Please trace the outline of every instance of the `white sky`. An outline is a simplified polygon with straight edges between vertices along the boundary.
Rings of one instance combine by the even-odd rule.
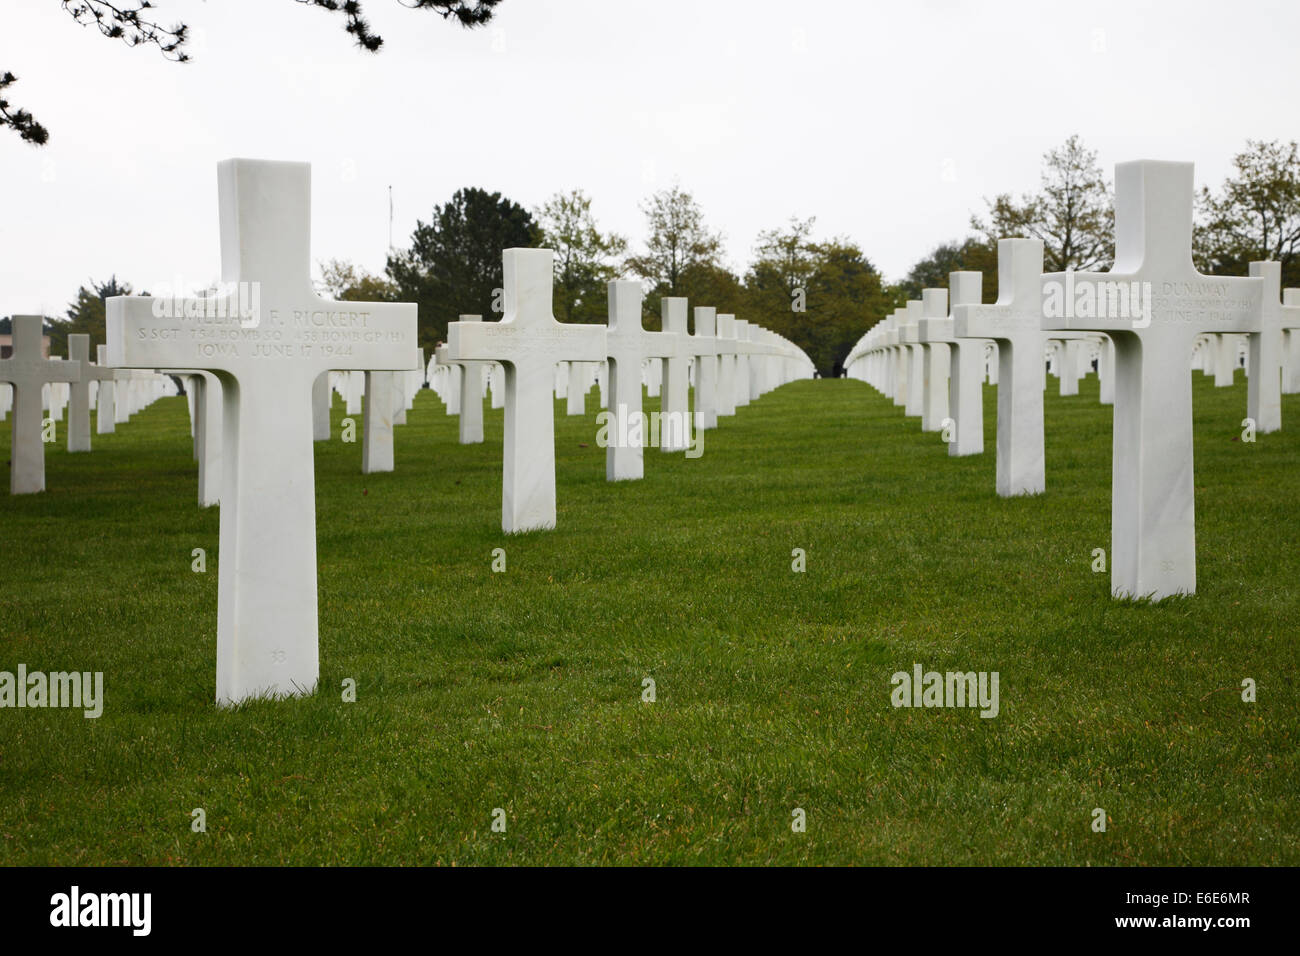
[[[1247,138],[1298,139],[1296,51],[1300,5],[1293,2],[1046,3],[739,0],[505,0],[489,27],[469,31],[388,0],[364,0],[369,21],[387,42],[377,56],[353,48],[338,16],[283,0],[157,0],[159,20],[190,23],[192,63],[170,64],[153,48],[131,49],[74,24],[56,0],[5,0],[0,16],[0,67],[20,77],[8,98],[50,128],[51,143],[38,149],[0,132],[0,313],[63,314],[79,284],[114,274],[140,289],[184,279],[198,286],[219,276],[215,163],[231,156],[301,160],[313,163],[313,260],[339,257],[381,272],[388,242],[388,185],[395,193],[394,241],[403,246],[416,222],[463,185],[495,190],[531,209],[559,189],[583,188],[601,225],[642,242],[641,199],[676,180],[695,195],[712,227],[723,232],[730,266],[744,267],[758,232],[797,217],[817,216],[817,236],[848,235],[889,278],[897,278],[938,242],[961,236],[986,195],[1037,188],[1041,154],[1077,131],[1109,171],[1116,161],[1141,158],[1194,160],[1198,183],[1218,185]],[[803,7],[826,12],[818,20],[799,19]]]

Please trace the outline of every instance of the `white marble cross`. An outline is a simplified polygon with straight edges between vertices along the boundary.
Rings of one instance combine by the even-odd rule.
[[[553,250],[516,248],[505,250],[503,260],[505,314],[499,322],[449,323],[446,354],[451,361],[473,360],[502,362],[506,367],[506,393],[503,465],[502,528],[508,533],[556,527],[556,504],[553,388],[555,364],[560,361],[601,361],[607,356],[604,326],[558,323],[552,313]]]
[[[179,302],[135,296],[110,298],[107,303],[108,357],[111,365],[141,368],[186,366],[216,373],[223,393],[220,555],[218,587],[216,700],[220,703],[312,692],[318,679],[317,589],[312,390],[318,376],[329,369],[409,369],[416,343],[416,305],[402,303],[332,302],[312,290],[310,251],[310,165],[237,159],[217,165],[223,281],[259,290],[256,308],[241,310],[234,295]]]
[[[735,394],[734,403],[736,408],[744,407],[750,404],[752,386],[749,356],[752,350],[749,332],[750,324],[747,320],[735,319],[736,336],[735,375]]]
[[[313,384],[312,398],[313,414],[313,435],[315,441],[328,441],[331,436],[331,410],[333,390],[331,380],[334,373],[330,370],[320,374]]]
[[[928,432],[941,432],[944,420],[949,417],[949,381],[951,357],[947,339],[928,339],[924,334],[926,320],[946,320],[948,313],[948,289],[922,289],[922,316],[917,322],[916,339],[922,352],[923,374],[922,405],[922,430]]]
[[[11,425],[11,494],[37,493],[45,490],[44,443],[42,439],[42,394],[45,384],[52,382],[74,382],[80,379],[81,364],[76,361],[57,361],[43,358],[43,321],[41,316],[20,315],[12,317],[12,356],[7,359],[0,359],[0,380],[13,386],[13,419]]]
[[[734,314],[718,313],[716,317],[716,335],[718,351],[717,412],[719,416],[734,416],[736,412],[735,389],[737,340]]]
[[[1282,376],[1282,394],[1294,394],[1300,391],[1300,289],[1289,288],[1282,291],[1283,313],[1283,348],[1284,352]]]
[[[585,400],[593,379],[592,370],[589,364],[584,362],[569,362],[566,398],[566,414],[573,416],[580,416],[585,415]]]
[[[89,334],[68,334],[69,360],[78,363],[82,373],[70,386],[68,423],[67,428],[67,451],[72,452],[91,451],[90,410],[90,382],[94,380],[89,359],[90,338]]]
[[[718,406],[717,402],[719,341],[716,335],[716,308],[697,306],[694,310],[694,329],[690,339],[695,360],[695,423],[698,430],[717,428],[718,416]]]
[[[1115,341],[1116,385],[1113,426],[1111,580],[1113,596],[1159,598],[1196,592],[1192,406],[1190,356],[1195,337],[1204,332],[1250,333],[1260,331],[1264,282],[1261,278],[1203,276],[1196,270],[1191,257],[1194,186],[1192,163],[1138,161],[1117,164],[1115,193],[1116,263],[1109,273],[1074,273],[1073,286],[1118,282],[1152,290],[1147,314],[1136,319],[1128,315],[1044,317],[1044,328],[1107,333]],[[1063,274],[1042,276],[1044,295],[1060,285]]]
[[[458,425],[460,444],[475,444],[484,442],[483,384],[485,370],[489,367],[489,363],[470,361],[458,363],[461,369]],[[482,315],[459,315],[460,322],[482,322]]]
[[[447,356],[445,344],[439,353],[434,354],[443,356],[437,360],[446,366],[446,373],[444,379],[444,399],[446,407],[446,414],[450,416],[459,416],[462,391],[461,386],[463,370],[459,363],[442,361]]]
[[[1113,341],[1107,336],[1102,336],[1100,340],[1100,348],[1098,366],[1099,392],[1099,400],[1101,404],[1113,405],[1115,392],[1114,383],[1114,375],[1115,361]]]
[[[958,338],[954,333],[954,318],[947,316],[943,318],[927,318],[922,320],[919,331],[924,341],[948,343],[955,356],[950,360],[949,407],[955,426],[953,437],[948,446],[950,456],[964,456],[983,453],[983,400],[984,358],[987,339]],[[982,294],[982,276],[980,272],[964,271],[949,273],[949,297],[953,308],[959,305],[980,304]]]
[[[923,415],[925,387],[925,353],[924,346],[920,344],[918,334],[918,322],[924,315],[924,305],[922,300],[908,300],[905,305],[904,313],[900,318],[900,343],[904,344],[904,350],[907,356],[906,388],[904,405],[906,417],[919,417]]]
[[[204,508],[220,504],[220,489],[222,474],[222,438],[221,434],[222,392],[218,377],[210,372],[194,369],[165,369],[167,373],[187,376],[187,389],[193,397],[192,421],[193,425],[194,455],[198,463],[198,504]]]
[[[395,372],[387,370],[366,370],[363,412],[363,447],[362,474],[390,472],[394,471],[394,416],[396,397]]]
[[[345,400],[345,414],[349,416],[357,415],[362,413],[362,401],[364,378],[364,370],[342,370],[343,396]]]
[[[1081,377],[1079,366],[1080,357],[1079,350],[1080,343],[1073,339],[1054,339],[1056,346],[1056,371],[1058,378],[1059,395],[1063,397],[1075,396],[1079,395],[1079,382]]]
[[[1216,387],[1231,387],[1234,383],[1234,376],[1236,367],[1237,345],[1236,336],[1226,335],[1210,335],[1215,344],[1213,366]]]
[[[689,382],[690,367],[694,351],[693,341],[687,330],[688,300],[683,297],[662,297],[661,302],[661,323],[663,331],[671,335],[666,342],[670,350],[663,360],[661,399],[661,420],[669,424],[667,428],[661,427],[660,448],[663,452],[685,451],[691,444],[690,387]]]
[[[1263,279],[1261,331],[1249,335],[1248,416],[1254,420],[1257,434],[1280,431],[1282,423],[1281,408],[1284,329],[1300,327],[1300,308],[1282,303],[1281,264],[1275,261],[1250,262],[1249,275]]]
[[[1044,245],[1038,239],[1003,239],[998,242],[998,301],[993,305],[969,304],[953,306],[954,334],[962,338],[985,338],[994,340],[998,347],[998,397],[996,474],[996,493],[1004,497],[1042,493],[1045,489],[1043,394],[1045,386],[1044,335],[1041,325],[1042,308],[1041,275]]]
[[[122,382],[125,389],[125,381],[130,375],[129,371],[107,367],[107,345],[97,345],[96,350],[96,363],[90,366],[87,374],[94,380],[99,382],[96,399],[96,434],[110,434],[115,432],[116,420],[116,403],[119,390],[118,382]]]
[[[505,390],[504,381],[505,376],[504,367],[498,363],[489,363],[490,371],[489,377],[490,381],[491,409],[504,409]]]
[[[114,390],[115,394],[114,417],[116,424],[128,424],[131,415],[136,411],[135,404],[137,399],[139,378],[141,373],[136,370],[123,369],[115,380]]]
[[[910,371],[910,349],[905,343],[903,335],[903,327],[906,321],[906,309],[896,308],[889,318],[890,326],[887,339],[892,355],[891,397],[895,406],[906,408],[908,389],[908,375]]]
[[[670,358],[677,353],[677,336],[670,331],[650,332],[642,327],[642,289],[638,281],[617,280],[608,283],[608,308],[607,355],[609,366],[611,421],[609,432],[612,437],[606,448],[607,481],[640,480],[644,473],[643,448],[647,437],[642,409],[641,367],[646,357]],[[675,424],[668,427],[675,429],[681,426]]]

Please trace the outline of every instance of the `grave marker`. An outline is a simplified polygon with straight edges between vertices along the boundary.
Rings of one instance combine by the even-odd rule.
[[[643,449],[647,438],[642,406],[641,367],[646,357],[670,357],[676,353],[676,335],[671,332],[649,332],[642,327],[642,289],[638,281],[615,280],[608,284],[608,330],[606,334],[611,414],[609,432],[614,438],[606,446],[607,481],[640,480],[644,473]]]
[[[691,445],[690,389],[689,376],[694,349],[692,338],[687,332],[688,300],[683,297],[662,297],[661,302],[661,323],[663,331],[669,334],[665,341],[667,352],[663,359],[663,378],[661,392],[661,419],[668,427],[661,425],[660,448],[663,452],[686,451]]]
[[[90,413],[90,384],[93,379],[89,359],[90,338],[88,334],[73,333],[68,335],[69,361],[76,362],[83,373],[72,383],[70,388],[67,430],[67,451],[72,452],[87,452],[91,450]]]
[[[242,316],[234,295],[174,303],[135,296],[107,300],[108,356],[111,365],[144,368],[181,366],[215,373],[223,386],[222,461],[218,590],[216,700],[223,704],[258,697],[310,693],[318,680],[317,595],[312,388],[320,374],[329,370],[406,369],[411,361],[416,335],[415,304],[327,301],[313,292],[310,255],[310,165],[237,159],[218,164],[223,281],[259,284],[258,308]]]
[[[555,527],[556,505],[553,390],[555,364],[560,361],[601,361],[606,355],[605,330],[603,326],[559,323],[552,314],[553,253],[552,249],[505,249],[503,260],[505,314],[499,322],[449,323],[446,355],[452,360],[500,361],[506,368],[505,430],[503,456],[502,528],[508,533]]]
[[[719,342],[716,336],[716,308],[696,306],[694,310],[694,329],[691,340],[695,357],[695,424],[697,429],[704,430],[718,427],[718,407],[717,403]]]
[[[71,382],[80,380],[80,363],[75,361],[57,361],[43,357],[43,320],[40,316],[20,315],[12,317],[12,353],[9,359],[0,359],[0,379],[13,387],[13,419],[11,425],[11,494],[37,493],[45,490],[44,443],[42,439],[42,394],[45,385],[51,382]]]
[[[998,300],[994,305],[966,304],[953,307],[954,333],[959,338],[987,338],[996,341],[998,358],[998,403],[996,465],[996,493],[1004,497],[1041,493],[1045,488],[1043,396],[1046,380],[1044,349],[1046,337],[1041,328],[1042,305],[1041,278],[1043,243],[1036,239],[1003,239],[998,242]]]
[[[1149,315],[1136,320],[1126,316],[1044,318],[1044,328],[1106,333],[1115,345],[1115,393],[1112,471],[1112,594],[1117,597],[1156,598],[1196,592],[1192,410],[1190,358],[1194,338],[1203,332],[1248,333],[1260,331],[1264,279],[1201,275],[1192,264],[1193,168],[1191,163],[1140,161],[1117,164],[1115,186],[1116,258],[1110,273],[1074,273],[1075,289],[1082,283],[1150,283]],[[1045,285],[1063,277],[1043,276]]]
[[[1248,417],[1254,419],[1257,435],[1280,430],[1282,424],[1281,407],[1284,329],[1300,326],[1300,310],[1282,302],[1281,263],[1274,261],[1250,262],[1249,275],[1263,279],[1261,331],[1249,335]]]

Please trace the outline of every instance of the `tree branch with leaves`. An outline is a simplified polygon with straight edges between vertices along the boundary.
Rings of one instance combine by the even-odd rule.
[[[130,4],[105,0],[61,0],[63,9],[80,25],[94,28],[105,37],[122,41],[129,47],[155,46],[166,59],[179,63],[189,62],[189,56],[184,48],[189,38],[189,25],[179,22],[170,27],[163,26],[152,16],[156,5],[150,0],[135,0]],[[446,20],[453,19],[465,28],[477,27],[490,21],[501,0],[397,0],[406,9],[432,11]],[[339,14],[345,19],[345,32],[353,37],[359,47],[369,52],[378,52],[383,43],[382,37],[374,33],[364,16],[361,0],[294,0],[300,4]],[[2,92],[17,81],[17,77],[7,71],[0,75],[0,128],[10,128],[24,141],[37,146],[45,145],[49,138],[48,130],[27,111],[10,105]]]

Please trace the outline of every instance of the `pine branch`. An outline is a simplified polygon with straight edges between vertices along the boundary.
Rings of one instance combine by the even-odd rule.
[[[13,128],[23,141],[38,145],[44,145],[48,139],[48,132],[29,112],[15,107],[11,110],[9,101],[3,97],[3,91],[16,82],[17,77],[6,71],[0,77],[0,127],[7,126]]]
[[[127,46],[156,45],[165,58],[178,62],[188,62],[189,56],[181,49],[188,38],[188,27],[181,22],[170,28],[166,28],[144,16],[145,12],[154,9],[151,0],[135,0],[135,7],[120,7],[105,0],[61,0],[63,8],[82,26],[95,26],[103,36],[113,39],[121,39]]]

